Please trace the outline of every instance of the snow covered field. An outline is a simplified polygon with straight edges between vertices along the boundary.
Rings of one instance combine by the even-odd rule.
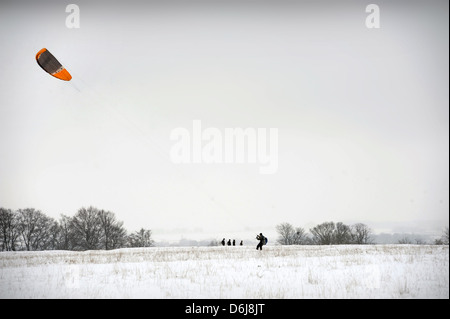
[[[338,298],[449,298],[449,246],[415,245],[347,245],[343,246],[265,246],[263,251],[256,251],[254,247],[137,248],[102,251],[70,252],[66,251],[26,252],[0,252],[0,298],[187,298]]]

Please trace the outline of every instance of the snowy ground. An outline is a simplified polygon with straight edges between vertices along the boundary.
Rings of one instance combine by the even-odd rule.
[[[0,298],[196,298],[276,298],[443,298],[449,299],[449,246],[409,245],[350,245],[346,246],[265,246],[263,251],[256,251],[254,247],[215,247],[122,249],[111,251],[68,252],[64,251],[32,252],[0,252]]]

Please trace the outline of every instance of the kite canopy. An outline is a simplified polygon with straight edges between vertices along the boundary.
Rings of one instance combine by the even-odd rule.
[[[36,54],[36,58],[37,62],[43,70],[55,77],[62,80],[69,81],[73,78],[70,74],[60,63],[45,47]]]

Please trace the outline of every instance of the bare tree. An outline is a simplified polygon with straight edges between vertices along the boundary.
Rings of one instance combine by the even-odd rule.
[[[350,244],[352,240],[352,236],[350,227],[342,222],[338,222],[337,224],[336,222],[335,228],[333,234],[333,243],[336,244]]]
[[[115,249],[122,247],[126,244],[126,232],[123,226],[123,222],[117,221],[114,213],[108,211],[100,210],[98,213],[99,221],[102,232],[101,244],[101,248],[106,250]]]
[[[220,241],[216,239],[213,239],[209,242],[208,246],[212,247],[214,246],[218,246],[220,245]]]
[[[73,248],[76,250],[93,250],[101,248],[102,233],[102,229],[99,214],[99,209],[92,207],[87,208],[83,208],[79,209],[75,216],[71,219],[70,228],[72,229],[74,238],[75,244]]]
[[[303,228],[297,227],[293,236],[293,244],[296,245],[304,245],[309,243],[309,239],[306,232]]]
[[[443,234],[441,238],[444,245],[449,245],[449,228],[448,226],[444,229]]]
[[[405,235],[397,241],[398,244],[402,244],[407,245],[413,244],[412,240],[408,237]]]
[[[129,236],[129,243],[130,247],[149,247],[153,246],[154,242],[150,235],[152,235],[151,230],[146,230],[142,228],[138,231],[137,231]]]
[[[371,230],[368,226],[362,223],[358,223],[353,225],[352,224],[351,230],[352,238],[352,242],[356,244],[369,244],[373,243],[371,236],[372,231]]]
[[[425,240],[422,238],[418,237],[413,240],[415,240],[415,244],[418,245],[425,245],[427,244],[426,240]]]
[[[333,244],[334,236],[334,232],[335,226],[334,222],[325,222],[323,223],[318,225],[311,229],[310,230],[311,235],[312,233],[313,238],[312,238],[314,243],[316,244],[323,245],[329,245]]]
[[[52,244],[52,232],[54,232],[57,223],[51,218],[33,208],[18,209],[18,227],[26,250],[42,250],[53,249]]]
[[[443,232],[440,238],[436,239],[435,238],[434,244],[437,245],[449,245],[449,227],[447,226],[448,227],[444,228]]]
[[[74,233],[71,227],[72,219],[71,217],[62,214],[58,223],[58,235],[57,240],[56,249],[65,250],[74,250],[75,243],[74,234]]]
[[[18,230],[18,223],[17,214],[10,209],[0,208],[0,247],[1,251],[14,251],[18,248],[16,246],[17,244],[18,238],[20,234]]]
[[[128,239],[127,232],[123,226],[123,222],[118,222],[118,224],[114,225],[113,225],[111,234],[109,240],[110,241],[109,245],[110,249],[115,249],[125,247],[127,246]]]
[[[294,242],[295,231],[293,226],[290,224],[286,222],[278,225],[276,227],[277,232],[279,236],[276,242],[282,245],[292,245]]]

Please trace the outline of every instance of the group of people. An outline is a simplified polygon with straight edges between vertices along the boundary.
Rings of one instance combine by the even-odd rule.
[[[230,238],[227,243],[225,240],[225,238],[223,238],[222,242],[221,242],[224,247],[225,245],[232,246],[230,245],[235,246],[236,244],[236,243],[235,239],[233,239],[232,243]],[[243,242],[241,239],[240,246],[243,246]]]
[[[260,234],[256,236],[256,238],[259,242],[256,248],[258,250],[262,250],[262,246],[266,244],[267,244],[267,239],[261,232]],[[230,238],[226,243],[226,241],[224,237],[222,241],[221,240],[222,246],[228,245],[229,246],[235,246],[236,244],[236,242],[234,238],[232,242]],[[240,244],[240,246],[243,246],[243,242],[241,239]]]

